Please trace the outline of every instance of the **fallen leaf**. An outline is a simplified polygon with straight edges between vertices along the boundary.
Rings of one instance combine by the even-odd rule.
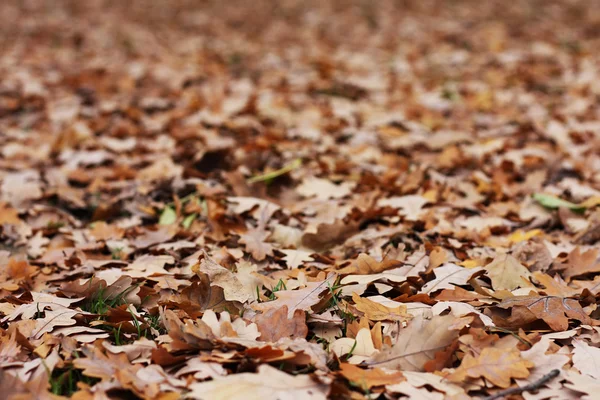
[[[456,323],[455,317],[448,315],[444,316],[435,316],[429,320],[419,316],[416,317],[409,322],[407,327],[401,330],[397,340],[392,347],[376,354],[368,364],[386,368],[412,371],[422,371],[425,363],[433,359],[436,352],[442,350],[453,342],[458,336],[458,331],[452,329],[452,325]]]
[[[184,398],[219,400],[309,400],[327,399],[328,385],[319,382],[306,375],[291,376],[268,365],[260,365],[256,373],[240,373],[223,377],[216,377],[211,381],[191,384],[188,389],[192,390]]]
[[[252,308],[256,310],[265,312],[274,308],[278,309],[284,306],[288,307],[288,319],[292,318],[296,310],[308,311],[321,300],[321,294],[328,289],[328,283],[334,279],[330,278],[321,282],[308,282],[305,288],[294,290],[281,290],[274,293],[277,299],[273,301],[252,304]]]
[[[578,369],[583,374],[588,375],[596,379],[600,379],[600,348],[590,346],[582,340],[576,340],[573,340],[574,349],[572,358],[574,367]]]
[[[503,319],[493,317],[495,323],[500,326],[513,327],[520,327],[539,319],[547,323],[552,330],[557,331],[564,331],[568,329],[569,323],[569,319],[574,319],[579,321],[584,324],[592,324],[591,318],[586,314],[577,300],[553,296],[517,296],[503,300],[495,306],[504,309],[512,309],[511,317]]]
[[[292,318],[288,318],[288,309],[285,305],[278,309],[272,308],[257,316],[254,320],[258,327],[260,334],[259,340],[270,342],[276,342],[283,337],[300,338],[305,338],[308,333],[308,328],[306,324],[306,319],[305,312],[301,310],[295,310]]]
[[[360,297],[357,293],[353,293],[352,298],[355,304],[356,309],[364,313],[367,318],[373,321],[381,321],[388,320],[397,321],[410,319],[410,314],[407,314],[407,310],[406,306],[402,305],[392,308],[365,298]]]
[[[527,280],[531,274],[519,261],[509,254],[502,254],[504,255],[499,255],[489,264],[484,267],[487,275],[491,280],[492,286],[495,290],[506,290],[510,291],[528,284]]]
[[[453,289],[457,285],[463,285],[467,283],[475,273],[479,272],[482,268],[474,268],[468,269],[451,263],[447,263],[433,270],[436,277],[435,279],[428,282],[422,287],[420,293],[432,293],[439,290],[446,289]]]
[[[365,370],[358,367],[352,364],[344,363],[340,363],[340,375],[341,375],[353,384],[357,385],[365,391],[377,386],[389,385],[401,382],[405,380],[403,374],[399,371],[387,371],[377,368]]]
[[[466,354],[460,365],[452,374],[447,377],[450,381],[455,382],[464,381],[466,377],[475,378],[483,377],[492,384],[501,388],[506,388],[510,386],[511,382],[511,378],[527,378],[530,374],[529,369],[535,366],[531,361],[522,359],[519,350],[514,350],[508,351],[504,349],[488,347],[482,350],[478,357],[474,357],[470,354]]]

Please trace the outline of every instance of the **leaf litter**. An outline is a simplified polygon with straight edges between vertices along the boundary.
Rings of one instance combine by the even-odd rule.
[[[594,34],[600,8],[583,1],[534,3],[472,2],[317,1],[211,2],[45,2],[35,1],[1,3],[0,95],[0,393],[8,399],[247,399],[522,398],[529,399],[596,398],[600,373],[600,252],[600,126],[597,115],[598,43]]]

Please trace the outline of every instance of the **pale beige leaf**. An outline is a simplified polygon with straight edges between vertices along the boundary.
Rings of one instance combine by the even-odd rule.
[[[474,268],[468,269],[452,263],[447,263],[433,270],[436,277],[435,279],[430,281],[421,288],[421,293],[430,293],[444,289],[453,289],[457,285],[465,285],[475,273],[481,270],[481,268]]]
[[[573,365],[583,374],[588,375],[596,379],[600,379],[600,348],[589,346],[584,340],[573,340],[573,344],[574,348],[573,353]]]
[[[222,377],[216,377],[211,381],[191,384],[188,388],[192,391],[184,396],[186,398],[210,400],[325,400],[327,396],[329,385],[321,383],[306,375],[292,376],[266,364],[258,367],[258,373],[241,373]]]
[[[456,321],[455,317],[451,315],[444,316],[435,316],[429,320],[422,317],[418,316],[409,322],[407,328],[401,329],[397,340],[392,347],[377,354],[373,357],[370,363],[382,367],[411,371],[421,371],[426,362],[433,359],[436,352],[442,350],[458,337],[458,331],[452,330],[451,327]]]
[[[492,286],[495,290],[506,290],[511,291],[519,287],[527,286],[527,279],[531,274],[527,268],[520,264],[518,260],[511,255],[507,254],[500,254],[489,264],[484,267],[487,275],[491,280]]]

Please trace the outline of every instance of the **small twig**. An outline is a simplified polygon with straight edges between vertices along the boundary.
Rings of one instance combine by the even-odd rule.
[[[401,359],[407,357],[412,356],[426,352],[441,350],[449,346],[440,346],[438,347],[421,350],[392,357],[384,360],[378,361],[364,361],[360,364],[363,365],[370,366],[375,365],[382,364],[399,359]]]
[[[547,382],[556,377],[561,373],[558,369],[554,369],[536,381],[524,386],[511,388],[500,391],[490,396],[484,398],[481,400],[493,400],[501,398],[510,395],[514,394],[518,394],[527,391],[533,391],[538,389],[542,386]]]

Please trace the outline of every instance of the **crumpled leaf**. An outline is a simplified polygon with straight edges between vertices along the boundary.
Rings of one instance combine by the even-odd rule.
[[[204,252],[201,256],[199,264],[197,264],[191,269],[197,274],[206,274],[209,278],[211,286],[217,286],[222,288],[224,292],[225,300],[238,301],[244,303],[254,298],[254,293],[255,287],[250,287],[241,282],[235,274],[217,263]]]

